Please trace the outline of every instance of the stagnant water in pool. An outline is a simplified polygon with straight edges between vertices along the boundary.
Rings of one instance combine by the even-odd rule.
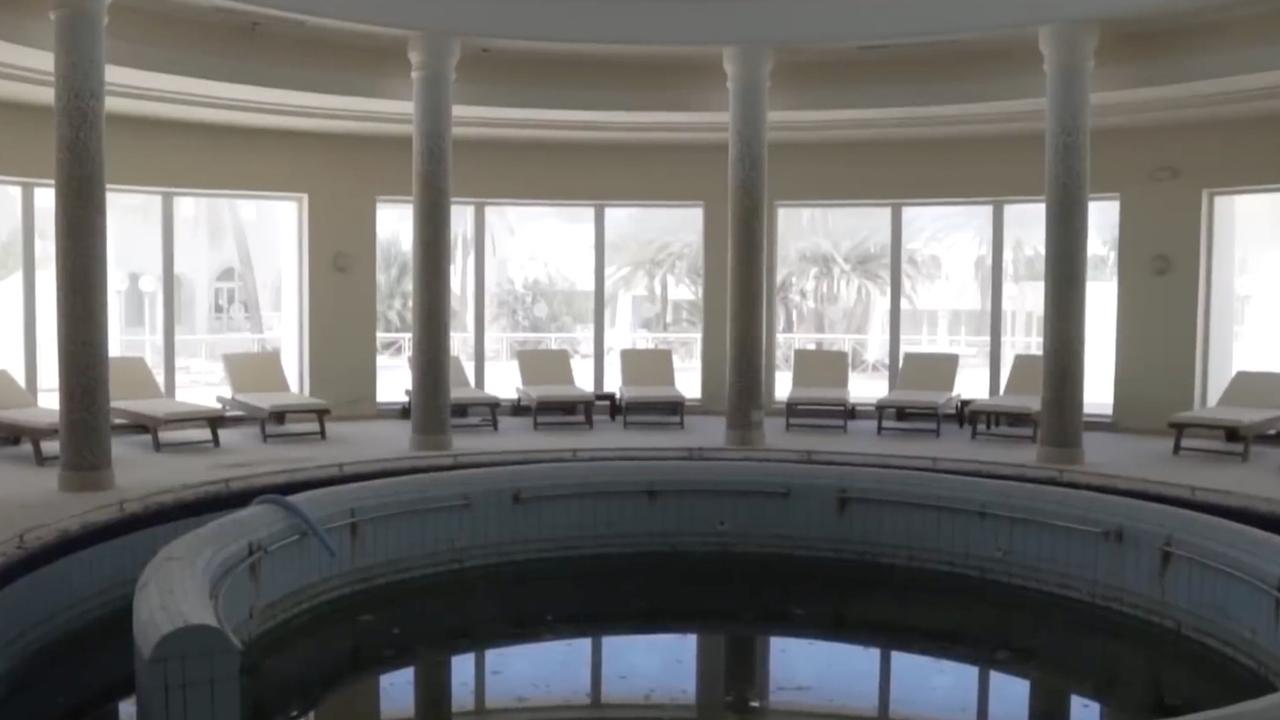
[[[675,553],[530,563],[448,573],[428,581],[406,582],[323,607],[253,643],[244,673],[252,719],[304,717],[330,690],[364,676],[381,675],[382,718],[412,718],[412,672],[403,670],[425,651],[453,655],[451,700],[455,714],[530,708],[577,718],[608,715],[614,705],[643,706],[643,717],[690,717],[697,692],[699,634],[705,649],[728,637],[729,668],[739,667],[729,685],[749,696],[748,713],[768,709],[875,717],[881,707],[894,719],[978,719],[981,706],[991,720],[1031,719],[1032,692],[1070,704],[1072,720],[1117,716],[1134,720],[1176,716],[1247,700],[1276,690],[1261,674],[1169,629],[1112,611],[994,582],[883,566],[779,556]]]

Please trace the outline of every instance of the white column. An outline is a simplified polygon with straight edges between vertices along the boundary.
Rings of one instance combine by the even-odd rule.
[[[1083,391],[1089,183],[1090,121],[1090,79],[1098,33],[1093,26],[1062,22],[1042,28],[1040,38],[1047,80],[1046,179],[1045,333],[1042,420],[1038,458],[1042,462],[1061,464],[1083,463]]]
[[[452,445],[450,425],[450,256],[452,89],[460,46],[456,38],[436,35],[419,35],[409,42],[409,55],[412,65],[414,108],[413,143],[414,232],[413,253],[413,347],[411,449],[422,451],[448,450]]]
[[[105,90],[105,29],[108,0],[52,0],[51,11],[55,34],[55,87],[54,116],[56,139],[56,261],[60,400],[60,490],[76,492],[114,488],[108,388],[108,351],[106,209],[104,162]]]
[[[724,63],[728,80],[730,107],[729,157],[728,350],[726,413],[726,444],[733,446],[757,446],[764,444],[764,434],[765,303],[770,294],[766,288],[767,226],[767,122],[769,77],[772,61],[770,49],[757,46],[736,46],[724,50]]]

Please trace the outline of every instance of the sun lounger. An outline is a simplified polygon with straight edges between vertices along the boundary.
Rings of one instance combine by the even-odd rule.
[[[557,425],[584,424],[589,428],[594,427],[593,414],[595,394],[577,387],[574,382],[569,352],[561,349],[518,350],[517,359],[522,384],[517,390],[517,403],[531,408],[534,429],[538,429],[543,413],[550,411],[562,414],[566,412],[575,413],[581,407],[583,423],[571,422],[540,423]]]
[[[915,414],[932,416],[936,419],[935,435],[940,437],[943,414],[949,411],[954,411],[958,400],[954,387],[958,370],[959,356],[952,353],[905,353],[903,359],[896,385],[888,394],[876,402],[877,422],[877,435],[884,430],[884,413],[890,412],[899,417]],[[917,427],[899,425],[888,428],[906,431],[928,431]]]
[[[1280,372],[1240,371],[1233,376],[1215,406],[1178,413],[1171,418],[1168,424],[1175,432],[1173,454],[1178,455],[1182,450],[1238,456],[1245,462],[1249,459],[1253,437],[1280,428]],[[1228,441],[1242,441],[1242,451],[1202,447],[1183,447],[1183,433],[1190,428],[1222,431]]]
[[[258,421],[263,442],[271,438],[317,436],[324,440],[327,436],[325,422],[332,409],[325,401],[292,392],[284,373],[278,351],[223,354],[222,360],[226,376],[231,387],[231,397],[218,397],[218,401],[224,408],[241,412]],[[267,433],[268,420],[283,424],[288,415],[311,415],[316,419],[319,430]]]
[[[965,412],[971,427],[971,439],[981,435],[1009,437],[1027,437],[1006,432],[993,431],[992,426],[999,427],[1003,421],[1013,420],[1029,423],[1031,428],[1029,437],[1033,442],[1037,439],[1043,379],[1043,356],[1031,354],[1020,354],[1015,356],[1002,394],[997,397],[971,402]],[[984,421],[985,429],[979,430],[979,418]]]
[[[57,437],[59,430],[59,411],[37,406],[36,401],[7,371],[0,370],[0,437],[9,438],[14,445],[18,444],[24,439],[30,441],[36,465],[42,466],[49,460],[56,459],[56,456],[46,456],[41,445],[42,441]]]
[[[832,428],[840,427],[847,433],[850,411],[848,385],[849,381],[849,357],[845,351],[798,349],[794,351],[792,387],[785,404],[785,429],[789,431],[793,427]],[[825,419],[829,422],[802,422],[797,419],[810,421]]]
[[[141,426],[149,431],[154,451],[160,452],[162,448],[210,443],[216,448],[221,446],[218,429],[225,416],[225,410],[179,401],[166,397],[145,360],[140,357],[111,357],[109,361],[109,387],[112,417]],[[194,423],[202,423],[208,426],[211,440],[161,443],[160,430],[177,425],[188,425]]]
[[[631,424],[644,425],[677,425],[684,428],[686,398],[675,386],[673,358],[670,349],[625,349],[620,352],[622,382],[618,398],[620,404],[625,428]],[[631,420],[633,414],[650,414],[676,416],[676,421],[650,420]]]

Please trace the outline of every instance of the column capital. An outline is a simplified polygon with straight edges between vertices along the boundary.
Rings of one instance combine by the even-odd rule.
[[[1046,71],[1050,62],[1055,60],[1073,62],[1092,67],[1099,38],[1099,31],[1096,24],[1077,22],[1061,22],[1043,26],[1039,32],[1039,46],[1045,61]]]
[[[768,85],[773,62],[773,56],[771,48],[761,45],[739,45],[723,48],[723,64],[726,72],[728,84],[732,85],[735,80],[748,81],[753,78],[760,78],[764,84]]]
[[[55,17],[64,12],[98,12],[105,13],[111,0],[49,0],[50,16]]]
[[[460,52],[460,43],[457,37],[438,33],[422,33],[411,38],[408,44],[408,54],[414,74],[423,73],[448,73],[450,79],[454,77]]]

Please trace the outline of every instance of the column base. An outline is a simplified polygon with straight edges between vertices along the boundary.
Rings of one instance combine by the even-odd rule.
[[[101,470],[78,471],[59,468],[58,487],[60,492],[76,493],[83,492],[96,492],[110,490],[115,488],[114,472],[112,468]]]
[[[451,434],[425,435],[410,434],[410,446],[412,451],[419,452],[432,452],[445,451],[449,450],[453,447]]]
[[[725,434],[725,444],[730,447],[761,447],[765,445],[765,433],[763,428],[734,429],[728,428]]]
[[[1085,457],[1084,449],[1080,447],[1069,448],[1040,445],[1037,449],[1037,462],[1046,464],[1059,465],[1078,465],[1083,464]]]

